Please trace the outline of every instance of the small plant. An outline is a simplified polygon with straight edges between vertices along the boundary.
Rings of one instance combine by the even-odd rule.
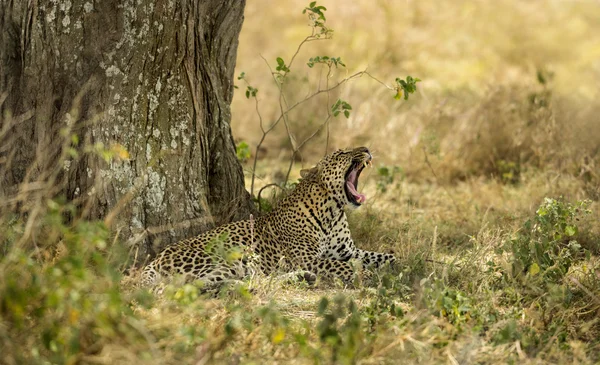
[[[236,145],[236,154],[239,161],[243,163],[250,159],[251,155],[251,153],[249,145],[244,141],[242,141]]]
[[[412,76],[407,76],[405,81],[400,78],[396,78],[396,91],[395,99],[399,100],[404,94],[404,99],[408,101],[409,94],[416,92],[417,88],[416,83],[420,82],[420,79],[411,77]]]
[[[322,298],[318,307],[318,315],[321,319],[317,326],[320,342],[330,348],[331,352],[331,363],[351,364],[355,363],[362,344],[365,340],[363,330],[361,326],[362,319],[357,306],[353,300],[349,299],[342,295],[336,295],[332,303],[325,297]]]
[[[103,346],[117,338],[139,341],[139,334],[133,327],[134,318],[130,307],[119,287],[121,276],[117,269],[122,263],[113,259],[127,256],[115,251],[116,247],[109,247],[109,231],[103,223],[74,219],[78,213],[73,205],[57,199],[46,201],[46,207],[39,209],[45,212],[37,230],[40,257],[26,248],[20,247],[17,243],[26,231],[23,221],[15,221],[9,229],[15,231],[9,236],[14,238],[3,242],[10,253],[2,258],[0,277],[0,317],[5,326],[0,341],[0,347],[4,348],[4,355],[16,363],[73,363],[83,353],[101,350]],[[28,352],[16,347],[28,342]],[[140,295],[135,300],[142,305],[147,301]],[[52,260],[41,261],[45,255],[51,256]],[[117,255],[107,255],[109,250]]]
[[[514,184],[518,182],[520,178],[520,166],[518,163],[511,161],[507,161],[502,159],[497,162],[497,169],[501,179],[501,181],[507,184]]]
[[[346,101],[340,99],[339,98],[333,106],[332,105],[331,112],[333,113],[334,117],[336,117],[341,113],[343,113],[346,118],[349,118],[350,112],[352,109],[351,105],[346,102]]]
[[[579,229],[577,224],[581,216],[592,213],[588,208],[591,202],[586,200],[571,204],[560,199],[545,198],[532,219],[526,221],[516,237],[509,242],[509,249],[513,256],[512,263],[512,275],[519,276],[526,272],[530,278],[538,276],[553,282],[558,282],[566,275],[575,257],[583,253],[580,245],[575,239]]]
[[[363,315],[369,320],[369,324],[373,327],[384,321],[389,321],[390,318],[403,318],[405,314],[400,302],[407,299],[412,289],[406,283],[407,279],[402,272],[397,275],[395,275],[388,270],[383,270],[378,278],[379,282],[376,288],[371,287],[363,288],[364,294],[372,297],[368,305],[363,308]]]
[[[341,57],[327,56],[321,56],[311,57],[306,64],[310,68],[320,65],[326,70],[324,86],[298,100],[292,100],[286,93],[290,76],[294,70],[293,66],[297,56],[304,45],[309,42],[330,39],[333,33],[331,29],[327,27],[325,13],[327,9],[314,1],[304,8],[302,13],[307,15],[310,22],[311,32],[298,46],[295,52],[287,62],[280,56],[276,58],[274,67],[265,59],[273,79],[279,91],[278,101],[280,114],[269,124],[265,124],[262,117],[257,96],[258,90],[249,84],[243,71],[237,79],[242,80],[248,85],[245,94],[247,99],[254,99],[260,128],[262,135],[257,145],[252,169],[253,173],[250,186],[250,194],[254,196],[255,174],[258,158],[258,152],[267,136],[280,122],[284,124],[289,144],[291,148],[291,157],[285,180],[287,183],[294,163],[302,147],[321,132],[326,129],[327,140],[325,150],[328,151],[329,135],[329,127],[332,117],[336,117],[342,114],[348,119],[353,108],[347,101],[339,99],[332,105],[325,118],[313,132],[309,133],[308,137],[301,141],[296,140],[289,121],[289,113],[297,107],[322,94],[327,100],[328,105],[332,91],[356,78],[367,76],[395,93],[397,100],[404,96],[404,100],[408,100],[410,94],[416,92],[417,88],[416,84],[422,80],[408,76],[404,80],[396,77],[394,86],[387,85],[365,70],[357,72],[340,80],[336,83],[332,82],[335,69],[346,66]]]
[[[423,299],[427,308],[436,316],[446,318],[452,324],[456,326],[460,329],[462,325],[469,321],[474,314],[474,306],[471,299],[463,292],[449,286],[442,280],[435,278],[431,279],[424,279],[420,282],[423,289]]]
[[[389,186],[395,183],[397,184],[402,181],[404,177],[404,173],[401,167],[397,166],[389,166],[381,165],[377,170],[378,177],[377,186],[377,190],[383,193],[387,192]]]

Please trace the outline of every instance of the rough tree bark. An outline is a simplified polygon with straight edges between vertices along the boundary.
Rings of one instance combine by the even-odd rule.
[[[161,234],[148,235],[142,247],[162,245],[190,236],[227,221],[247,218],[252,208],[249,196],[244,187],[242,168],[237,160],[230,127],[230,104],[233,94],[233,75],[245,1],[235,0],[157,0],[0,0],[0,102],[2,115],[24,115],[29,118],[14,125],[0,143],[0,152],[4,157],[4,177],[0,184],[0,196],[8,197],[13,187],[25,179],[44,178],[42,173],[26,175],[27,168],[33,164],[38,171],[60,163],[64,177],[60,192],[69,199],[82,199],[92,217],[104,217],[118,206],[119,212],[113,228],[123,239],[152,226]],[[68,127],[79,136],[82,157],[59,162],[61,130]],[[107,162],[92,153],[83,153],[83,145],[91,146],[100,142],[108,147],[120,143],[129,153],[129,158]]]

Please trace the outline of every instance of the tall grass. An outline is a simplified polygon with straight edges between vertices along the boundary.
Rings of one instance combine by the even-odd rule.
[[[332,119],[329,138],[330,147],[367,145],[374,151],[376,168],[364,172],[359,183],[369,202],[349,217],[354,239],[361,248],[394,252],[399,265],[374,272],[357,287],[319,281],[315,287],[258,275],[212,296],[201,295],[193,284],[167,284],[158,294],[139,288],[125,245],[107,222],[86,220],[85,205],[59,197],[65,165],[34,163],[27,181],[0,201],[0,351],[3,363],[198,363],[383,364],[408,363],[594,363],[600,361],[600,208],[598,96],[600,35],[600,8],[593,2],[552,1],[541,3],[507,0],[492,3],[468,0],[454,2],[416,1],[358,1],[350,3],[336,0],[326,3],[329,26],[335,30],[333,41],[312,43],[302,50],[288,81],[286,97],[295,101],[325,82],[318,68],[310,69],[300,61],[318,55],[341,56],[349,70],[335,70],[334,81],[366,66],[380,79],[406,73],[421,78],[418,95],[405,102],[396,102],[384,87],[365,77],[336,89],[329,98],[342,97],[354,106],[350,118]],[[278,55],[288,60],[307,28],[300,11],[306,3],[274,3],[263,0],[248,2],[237,67],[259,91],[260,111],[266,122],[278,117],[278,92],[259,53],[272,63]],[[267,137],[257,167],[259,187],[284,180],[290,156],[288,136],[283,127]],[[233,104],[234,136],[247,142],[252,152],[261,135],[254,104],[239,92]],[[289,114],[291,131],[302,141],[327,117],[326,99],[315,98]],[[304,147],[292,174],[322,157],[327,136],[325,130]],[[0,148],[0,173],[7,171],[11,156]],[[66,147],[72,142],[68,133],[63,134]],[[244,165],[250,179],[250,163]]]
[[[593,1],[534,3],[512,0],[490,3],[467,0],[445,4],[433,1],[380,1],[372,2],[328,2],[328,24],[335,32],[332,41],[311,43],[300,51],[287,96],[291,100],[299,99],[325,82],[323,73],[300,62],[316,55],[340,56],[349,68],[332,74],[333,81],[366,67],[380,79],[391,82],[394,75],[407,73],[423,79],[420,96],[405,103],[398,103],[372,80],[362,79],[343,86],[334,97],[340,96],[352,104],[354,110],[350,118],[332,121],[330,137],[336,147],[364,144],[371,146],[384,163],[409,167],[413,174],[428,177],[429,167],[424,163],[423,148],[438,157],[436,168],[444,178],[453,179],[473,175],[502,175],[502,164],[526,165],[531,162],[532,166],[597,175],[591,166],[597,166],[600,122],[595,116],[599,109],[597,84],[600,80],[597,61],[600,47],[600,26],[596,20],[600,10]],[[259,90],[262,116],[268,121],[277,115],[277,88],[271,81],[262,56],[273,64],[276,57],[289,58],[308,30],[305,17],[289,15],[293,5],[270,5],[254,2],[247,7],[247,19],[241,36],[237,69],[245,74]],[[257,141],[255,104],[248,102],[239,92],[233,102],[233,133],[253,145]],[[294,134],[304,136],[326,117],[326,101],[322,97],[291,113],[290,122]],[[280,159],[281,147],[286,145],[286,134],[283,127],[263,144],[270,156]],[[304,159],[311,164],[323,154],[324,133],[305,147]],[[254,23],[253,18],[269,19],[269,28],[259,21]],[[296,8],[302,8],[305,4],[298,2]]]

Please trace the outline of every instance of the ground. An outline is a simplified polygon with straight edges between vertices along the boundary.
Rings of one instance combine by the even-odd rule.
[[[174,283],[165,287],[160,296],[137,287],[135,270],[128,270],[125,259],[136,254],[121,250],[101,223],[78,221],[65,227],[61,220],[70,205],[49,201],[42,231],[34,234],[39,257],[13,249],[0,263],[0,348],[7,363],[83,363],[214,364],[413,364],[599,363],[600,359],[600,154],[600,94],[600,9],[595,1],[500,2],[462,1],[331,1],[323,2],[334,39],[310,43],[298,53],[284,92],[288,104],[327,84],[325,69],[305,65],[309,57],[328,55],[342,58],[346,65],[330,75],[331,84],[367,67],[368,71],[391,86],[395,77],[410,75],[423,80],[408,101],[393,99],[394,92],[365,76],[291,111],[287,120],[268,134],[258,153],[254,193],[274,181],[284,188],[292,146],[310,135],[329,116],[330,107],[339,97],[353,106],[349,117],[329,118],[329,127],[310,140],[296,157],[287,183],[296,183],[301,168],[311,167],[328,149],[366,145],[373,153],[374,168],[363,173],[358,187],[368,201],[348,216],[356,244],[363,249],[395,253],[398,266],[382,269],[366,280],[359,275],[351,286],[321,281],[315,287],[258,276],[216,294],[199,295],[195,285]],[[236,68],[258,91],[258,107],[266,127],[279,116],[280,94],[261,55],[274,67],[278,56],[288,63],[309,28],[302,12],[306,2],[280,4],[259,0],[248,2]],[[232,108],[232,126],[237,145],[250,147],[242,156],[248,190],[252,184],[253,161],[262,135],[255,100],[246,98],[244,80],[239,80]],[[27,226],[2,215],[3,243],[18,242]],[[269,208],[280,188],[263,189],[261,206]]]
[[[584,189],[576,179],[553,179],[542,172],[526,173],[519,185],[478,178],[443,187],[433,183],[411,183],[399,177],[383,192],[376,187],[381,178],[374,173],[361,179],[370,203],[349,215],[357,243],[364,248],[395,251],[399,258],[399,267],[388,272],[383,271],[356,287],[344,288],[339,283],[323,282],[312,288],[303,283],[291,284],[258,277],[247,283],[248,288],[234,288],[218,299],[198,299],[193,288],[172,287],[166,296],[155,301],[150,309],[137,309],[139,315],[154,332],[178,335],[161,338],[161,357],[238,363],[396,363],[400,357],[404,363],[553,363],[568,361],[591,363],[599,360],[598,323],[594,318],[600,309],[598,281],[598,202],[591,204],[592,214],[580,220],[580,243],[594,253],[587,259],[578,260],[563,279],[545,289],[510,279],[510,259],[500,251],[544,201],[544,196],[564,196],[573,201]],[[323,310],[323,298],[329,298],[329,305]]]

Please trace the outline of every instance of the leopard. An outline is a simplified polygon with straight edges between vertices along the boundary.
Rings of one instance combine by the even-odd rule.
[[[323,157],[315,166],[300,172],[301,179],[294,189],[281,200],[271,212],[255,219],[251,218],[226,224],[199,235],[168,246],[143,268],[141,278],[142,284],[148,286],[162,279],[180,275],[190,280],[198,280],[208,285],[218,285],[229,280],[241,280],[252,273],[259,272],[265,275],[281,271],[288,272],[299,270],[313,277],[327,277],[338,278],[345,283],[351,283],[355,277],[357,266],[368,268],[378,267],[386,263],[393,264],[397,261],[393,254],[363,250],[357,247],[351,235],[346,211],[355,209],[366,203],[366,196],[358,192],[358,181],[362,171],[368,167],[372,167],[372,154],[366,146],[350,149],[340,149]]]

